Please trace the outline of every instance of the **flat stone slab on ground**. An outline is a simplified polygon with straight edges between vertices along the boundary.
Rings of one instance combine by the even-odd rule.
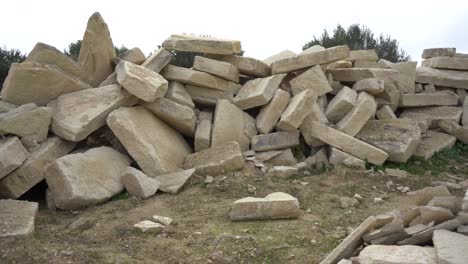
[[[122,177],[122,181],[126,189],[129,194],[141,198],[146,198],[151,196],[155,194],[159,187],[160,183],[158,180],[149,177],[139,170],[132,167],[128,167],[123,173]]]
[[[434,245],[437,255],[437,263],[442,264],[464,264],[468,263],[468,250],[467,252],[468,244],[468,236],[445,230],[434,230],[433,241]]]
[[[410,246],[377,245],[371,245],[364,248],[360,253],[357,259],[361,264],[391,264],[395,263],[402,264],[437,264],[436,252],[434,248],[430,247]]]
[[[247,220],[256,220],[279,219],[297,218],[299,215],[299,203],[297,198],[285,193],[279,192],[272,193],[263,198],[246,197],[235,201],[232,209],[230,213],[230,218],[232,221]]]
[[[0,200],[0,238],[9,237],[25,237],[33,235],[34,231],[34,226],[35,218],[38,212],[38,203],[34,202],[23,201],[15,200]]]
[[[422,139],[418,147],[414,153],[415,156],[421,157],[427,160],[431,158],[435,153],[447,148],[452,148],[456,142],[456,137],[440,132],[429,130],[426,134]]]
[[[242,110],[248,109],[259,106],[266,105],[272,98],[279,87],[286,74],[281,74],[263,78],[259,78],[246,82],[242,87],[234,98],[232,102]]]
[[[439,120],[452,120],[459,123],[463,112],[463,107],[447,106],[438,106],[436,107],[426,107],[405,109],[399,116],[401,118],[406,118],[416,120],[426,120],[431,128],[437,128]]]
[[[418,190],[407,193],[408,196],[414,197],[416,205],[425,205],[429,202],[435,197],[448,197],[452,195],[450,193],[446,186],[440,185],[439,186],[433,187],[428,187]]]
[[[167,193],[176,194],[181,190],[189,178],[195,173],[195,169],[189,169],[187,170],[179,171],[168,174],[160,175],[156,177],[155,176],[155,180],[159,181],[160,185],[159,186],[159,190],[160,190]]]
[[[459,99],[458,95],[451,92],[444,91],[440,92],[436,92],[411,94],[402,94],[400,97],[400,101],[399,106],[404,108],[405,107],[410,107],[433,106],[454,106],[458,105]]]
[[[152,221],[146,220],[144,220],[134,225],[134,228],[142,232],[147,233],[155,234],[159,234],[164,230],[165,226],[159,223],[156,223]]]

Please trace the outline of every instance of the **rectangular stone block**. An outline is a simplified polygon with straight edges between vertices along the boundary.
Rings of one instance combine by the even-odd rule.
[[[256,126],[259,132],[263,134],[267,134],[273,130],[281,116],[281,115],[286,108],[289,102],[290,97],[289,93],[284,91],[285,90],[278,89],[273,97],[269,103],[261,108],[259,113],[256,118]]]
[[[233,104],[228,101],[223,99],[218,101],[215,111],[212,132],[211,146],[213,147],[225,144],[234,141],[239,143],[243,151],[248,150],[249,144],[249,138],[244,133],[245,128],[244,120],[245,116],[243,111]]]
[[[141,65],[142,66],[155,72],[158,73],[165,67],[168,65],[172,58],[172,57],[171,53],[166,49],[162,48],[158,50],[153,52],[151,56],[146,59]]]
[[[209,54],[207,57],[217,60],[222,61],[229,63],[233,65],[238,69],[240,73],[248,76],[257,77],[267,77],[271,75],[271,70],[269,66],[265,63],[259,60],[252,58],[243,56],[233,55],[217,55]]]
[[[422,139],[419,145],[414,154],[416,156],[424,158],[426,160],[430,159],[435,153],[447,148],[452,148],[456,142],[456,137],[443,133],[431,130],[428,130],[426,134]]]
[[[233,65],[229,63],[211,59],[199,56],[195,56],[193,65],[193,69],[196,70],[209,73],[218,77],[237,83],[239,83],[239,72],[237,68]]]
[[[437,128],[439,120],[452,120],[458,123],[460,120],[463,110],[461,107],[447,106],[440,106],[436,107],[430,107],[414,108],[406,109],[400,114],[400,118],[406,118],[416,120],[426,120],[431,128]]]
[[[290,81],[291,89],[293,96],[298,94],[306,89],[311,89],[316,96],[321,96],[330,92],[333,90],[328,81],[322,69],[318,64],[298,76]]]
[[[338,93],[335,97],[331,100],[326,109],[325,114],[328,120],[333,123],[337,122],[350,111],[352,110],[356,103],[357,97],[357,93],[356,91],[345,86]]]
[[[225,99],[232,103],[233,99],[233,93],[229,91],[224,91],[192,85],[185,85],[186,90],[191,97],[194,102],[201,105],[210,106],[215,106],[218,100]]]
[[[190,95],[186,90],[184,85],[182,83],[175,81],[169,83],[168,89],[165,95],[166,98],[170,100],[179,104],[187,106],[193,109],[195,106],[193,101]]]
[[[234,104],[243,110],[267,104],[271,100],[286,74],[281,74],[263,78],[259,78],[249,81],[243,85],[233,100]]]
[[[350,53],[349,57],[344,60],[355,61],[357,60],[362,61],[369,61],[376,62],[380,59],[379,58],[375,49],[370,49],[366,50],[351,50]]]
[[[18,238],[32,236],[34,232],[35,226],[35,219],[38,212],[38,203],[36,202],[21,201],[11,200],[0,200],[0,238],[12,237],[16,237]]]
[[[289,104],[283,112],[281,116],[280,120],[276,126],[277,131],[293,131],[299,128],[303,121],[312,111],[311,105],[316,103],[317,98],[313,91],[309,89],[307,89],[302,92],[291,98]]]
[[[391,108],[391,107],[387,105],[383,105],[376,113],[376,118],[379,120],[393,119],[397,118],[395,114]]]
[[[164,48],[171,50],[183,51],[190,52],[209,53],[214,54],[236,54],[241,52],[241,45],[240,41],[234,40],[227,40],[208,37],[204,37],[192,35],[188,35],[174,34],[169,38],[165,40],[163,44]]]
[[[435,57],[422,61],[421,65],[425,67],[429,67],[441,69],[466,70],[464,71],[468,70],[468,58],[446,57]]]
[[[262,151],[277,150],[289,148],[294,146],[299,145],[299,131],[294,131],[290,132],[278,132],[262,135],[257,135],[252,137],[251,144],[251,148],[256,151]]]
[[[355,105],[351,111],[349,112],[338,122],[336,124],[337,129],[349,135],[354,136],[359,132],[369,119],[373,118],[377,109],[377,104],[373,96],[365,92],[361,92],[358,96]]]
[[[418,67],[416,70],[416,82],[421,83],[431,83],[437,86],[442,86],[455,88],[468,89],[468,71],[444,70],[427,67]]]
[[[438,92],[410,94],[401,94],[400,99],[399,107],[411,107],[432,106],[450,106],[454,105],[454,106],[458,105],[459,98],[457,94],[451,92],[445,91],[441,91],[443,92]]]
[[[329,122],[327,118],[320,107],[317,103],[313,103],[311,107],[311,111],[309,115],[307,115],[302,123],[299,128],[301,133],[303,136],[306,143],[311,147],[320,147],[324,145],[324,143],[316,138],[312,136],[311,129],[311,122],[315,121],[320,122],[324,124],[328,124]]]
[[[228,81],[212,75],[204,72],[196,71],[191,69],[170,65],[168,65],[162,70],[161,75],[168,80],[174,81],[178,81],[182,83],[205,87],[224,91],[228,91]]]
[[[0,141],[0,179],[1,179],[20,166],[27,158],[29,154],[27,150],[24,147],[20,140],[16,137],[6,138]]]
[[[197,152],[210,148],[211,132],[211,122],[208,120],[201,120],[198,124],[196,128],[194,140],[194,146],[195,152]]]
[[[442,120],[438,122],[439,127],[445,132],[453,136],[454,136],[460,141],[466,144],[468,144],[468,129],[459,125],[458,123],[452,120]]]
[[[456,52],[456,48],[432,48],[428,49],[424,49],[422,54],[422,58],[425,59],[427,59],[435,57],[443,57],[441,56],[448,57],[452,57],[454,56]]]

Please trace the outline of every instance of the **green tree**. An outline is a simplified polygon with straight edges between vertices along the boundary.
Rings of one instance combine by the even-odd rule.
[[[68,45],[68,49],[64,49],[64,53],[72,58],[76,61],[78,60],[79,54],[81,48],[82,40],[78,40],[74,42],[73,42]],[[118,56],[124,52],[129,50],[128,49],[128,48],[123,45],[120,46],[122,47],[118,47],[114,46],[117,56]]]
[[[338,24],[331,34],[326,29],[319,38],[313,37],[313,40],[307,43],[303,47],[304,50],[315,45],[320,45],[327,48],[339,45],[348,45],[351,50],[371,49],[375,49],[380,59],[381,58],[393,62],[401,62],[410,60],[410,56],[405,51],[399,47],[398,41],[390,36],[381,34],[377,37],[368,27],[357,24],[351,25],[347,30]]]
[[[22,54],[19,50],[15,49],[11,49],[9,50],[5,47],[0,47],[0,91],[1,89],[4,81],[8,74],[9,69],[12,63],[18,63],[22,62],[26,59],[26,55]]]

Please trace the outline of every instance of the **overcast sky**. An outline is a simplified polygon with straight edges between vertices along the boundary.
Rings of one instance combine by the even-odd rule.
[[[29,52],[37,42],[43,42],[62,50],[71,42],[82,38],[89,16],[96,11],[100,12],[110,28],[113,41],[116,46],[124,45],[129,48],[138,47],[147,55],[172,34],[188,33],[240,40],[246,56],[262,59],[286,49],[298,52],[302,50],[302,45],[311,40],[314,36],[320,36],[324,28],[332,30],[338,23],[346,27],[354,23],[365,25],[378,34],[382,33],[390,35],[398,40],[401,48],[410,54],[413,60],[419,60],[423,49],[434,47],[456,47],[458,52],[468,53],[468,0],[420,1],[405,0],[369,1],[348,0],[302,1],[297,0],[277,1],[234,0],[230,1],[202,0],[183,1],[179,0],[154,1],[80,0],[71,1],[37,0],[3,0],[1,4],[0,21],[0,45]]]

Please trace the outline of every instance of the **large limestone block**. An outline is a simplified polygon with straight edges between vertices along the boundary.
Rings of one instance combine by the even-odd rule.
[[[366,50],[354,50],[350,51],[349,57],[344,60],[355,61],[357,60],[362,61],[370,61],[375,62],[380,59],[379,58],[377,53],[375,49],[370,49]]]
[[[375,114],[377,109],[377,105],[373,96],[365,92],[361,92],[358,96],[355,105],[351,111],[349,112],[338,122],[336,124],[337,129],[349,135],[354,136],[359,132],[369,119],[373,118]]]
[[[106,124],[106,118],[109,113],[118,108],[124,106],[130,106],[137,103],[138,99],[126,91],[119,85],[114,84],[107,86],[79,91],[62,95],[57,100],[54,108],[51,127],[53,132],[64,139],[75,142],[81,141],[98,129]]]
[[[429,264],[437,264],[436,256],[436,252],[434,248],[430,247],[410,246],[412,245],[405,246],[383,245],[371,245],[366,247],[362,250],[357,258],[360,264]]]
[[[183,84],[176,81],[174,81],[169,83],[168,89],[166,93],[165,97],[179,104],[187,106],[193,109],[195,106],[193,101],[190,95],[186,90],[184,85]]]
[[[405,93],[414,93],[415,89],[416,71],[417,62],[416,62],[408,61],[410,62],[405,62],[393,63],[389,64],[390,68],[399,72],[400,73],[398,79],[397,77],[397,82],[398,88],[399,90]]]
[[[147,198],[155,194],[159,187],[161,183],[157,180],[149,177],[139,170],[132,167],[127,167],[122,176],[121,177],[122,182],[125,188],[130,195],[135,196],[141,198]]]
[[[385,152],[369,144],[359,140],[338,130],[334,129],[324,124],[316,121],[311,123],[311,135],[320,140],[328,144],[354,156],[363,160],[366,160],[371,163],[376,165],[380,165],[387,159],[389,155]]]
[[[229,63],[211,59],[199,56],[195,56],[193,65],[193,69],[196,70],[209,73],[218,77],[237,83],[239,82],[239,72],[237,68],[233,65]]]
[[[160,182],[159,190],[163,192],[174,194],[177,194],[182,189],[185,184],[189,179],[195,172],[195,169],[187,169],[189,170],[178,171],[173,173],[156,176],[158,177],[154,178]]]
[[[171,50],[183,51],[188,52],[194,52],[216,54],[236,54],[241,52],[241,45],[240,41],[234,40],[227,40],[215,38],[208,37],[204,37],[192,35],[184,35],[174,34],[169,38],[165,40],[163,44],[164,48]]]
[[[273,130],[281,116],[281,115],[286,108],[289,102],[290,97],[289,93],[284,91],[285,90],[278,89],[273,97],[269,103],[261,108],[259,113],[256,118],[256,126],[259,132],[263,134],[267,134]]]
[[[363,244],[362,236],[372,229],[376,222],[376,218],[374,216],[370,216],[364,221],[347,236],[325,259],[320,262],[320,264],[335,264],[342,259],[349,258],[353,256],[355,250]]]
[[[304,50],[297,55],[300,55],[307,54],[311,53],[325,50],[325,48],[323,46],[319,45],[314,45]]]
[[[45,176],[44,171],[50,163],[70,152],[74,147],[76,143],[69,142],[57,137],[51,137],[40,145],[40,148],[31,153],[25,162],[18,168],[7,176],[0,180],[0,197],[7,198],[16,199],[43,180]]]
[[[386,82],[385,84],[384,82],[384,90],[382,93],[375,95],[375,97],[379,106],[387,105],[390,106],[393,111],[396,111],[399,105],[399,100],[401,93],[396,87],[397,86],[392,83],[390,83]]]
[[[3,113],[7,112],[16,108],[17,108],[17,106],[13,104],[6,102],[0,99],[0,114]]]
[[[324,143],[316,138],[312,136],[311,129],[311,122],[316,121],[325,124],[329,124],[329,122],[327,118],[318,104],[319,103],[313,103],[310,107],[311,109],[311,113],[305,117],[304,121],[302,123],[299,128],[303,136],[306,143],[311,147],[320,147],[324,145]]]
[[[333,75],[333,80],[343,82],[355,82],[359,81],[363,79],[374,78],[381,80],[385,82],[392,83],[397,81],[400,75],[398,71],[391,69],[362,68],[342,68],[338,69],[334,69],[329,71]]]
[[[421,206],[419,208],[421,215],[422,221],[426,224],[430,224],[433,220],[436,225],[438,224],[454,218],[455,217],[451,210],[450,209],[434,206]]]
[[[311,89],[316,96],[320,96],[330,92],[333,90],[328,81],[320,65],[316,65],[298,76],[290,81],[291,89],[293,95],[296,95],[303,91],[307,89]]]
[[[450,192],[448,191],[447,187],[440,185],[441,186],[431,187],[427,187],[416,191],[408,192],[407,195],[411,197],[414,197],[415,203],[418,205],[425,205],[429,202],[435,197],[447,197],[451,196]]]
[[[378,120],[382,120],[391,119],[397,118],[395,114],[391,108],[391,107],[387,105],[383,105],[376,113],[376,117]]]
[[[425,59],[427,59],[435,57],[443,57],[441,56],[447,57],[451,57],[455,56],[456,52],[456,48],[432,48],[428,49],[424,49],[422,54],[422,58]]]
[[[0,200],[0,238],[11,237],[19,237],[17,238],[32,236],[34,232],[35,226],[35,218],[38,212],[38,203],[34,202],[11,200]]]
[[[91,81],[89,76],[85,68],[80,64],[75,61],[70,57],[65,54],[54,47],[40,42],[38,42],[33,49],[28,55],[25,61],[28,62],[35,62],[43,64],[52,64],[71,75],[76,77],[87,83]]]
[[[271,71],[270,66],[265,63],[259,60],[253,58],[235,55],[210,55],[209,57],[216,60],[223,61],[229,63],[233,65],[238,69],[240,73],[248,76],[257,77],[266,77],[270,75]]]
[[[428,124],[429,124],[431,128],[437,128],[439,120],[452,120],[458,123],[460,120],[463,110],[461,107],[445,106],[439,106],[437,107],[411,108],[405,110],[400,114],[400,118],[406,118],[416,120],[426,120]]]
[[[182,165],[184,160],[192,151],[190,147],[182,135],[155,116],[148,110],[140,106],[129,108],[123,107],[116,110],[107,116],[107,123],[113,132],[129,153],[135,160],[145,174],[152,178],[158,175],[177,171]]]
[[[82,153],[70,154],[62,157],[51,163],[46,170],[46,180],[49,188],[52,192],[54,196],[54,201],[58,209],[73,210],[99,204],[109,199],[123,190],[122,175],[131,162],[128,157],[109,147],[97,147]]]
[[[197,152],[201,151],[210,147],[211,135],[211,128],[212,126],[210,121],[208,120],[200,120],[196,128],[194,139],[194,148],[195,152]]]
[[[188,84],[184,86],[186,90],[191,97],[194,102],[201,105],[210,106],[215,106],[220,99],[225,99],[232,103],[233,99],[233,93],[229,91],[225,91],[208,88]]]
[[[116,54],[109,30],[107,25],[99,13],[97,11],[89,18],[86,30],[84,34],[78,59],[78,62],[88,71],[91,86],[95,87],[101,83],[108,76],[113,72],[113,66],[112,59],[116,57]]]
[[[144,107],[148,109],[153,113],[159,118],[182,134],[188,137],[192,137],[194,136],[197,118],[194,110],[187,106],[179,104],[173,101],[166,98],[159,98],[153,102],[144,104]]]
[[[399,107],[410,107],[433,106],[454,106],[458,105],[459,98],[457,94],[447,91],[443,91],[439,92],[422,93],[412,94],[402,94],[400,98]]]
[[[277,54],[275,54],[263,60],[263,62],[267,64],[267,65],[271,67],[271,64],[276,61],[283,59],[293,57],[297,54],[292,51],[288,50],[284,50]]]
[[[286,193],[276,192],[277,193],[272,193],[263,198],[246,197],[235,201],[232,209],[230,213],[230,219],[234,221],[247,220],[272,219],[280,219],[297,218],[299,215],[299,202],[296,198]]]
[[[341,60],[349,57],[349,50],[348,46],[344,45],[345,46],[338,46],[319,51],[304,54],[293,57],[287,58],[274,62],[271,66],[273,74],[276,74],[290,72],[320,64],[330,63],[331,62]]]
[[[24,147],[21,142],[17,137],[5,138],[7,139],[0,140],[0,179],[1,179],[20,166],[25,161],[28,156],[28,151]]]
[[[416,70],[416,82],[421,83],[430,83],[437,86],[451,87],[454,88],[468,89],[468,71],[444,70],[427,67],[418,67]]]
[[[449,220],[442,223],[429,228],[416,234],[415,234],[409,238],[405,239],[396,243],[399,245],[422,245],[426,244],[431,241],[434,231],[443,229],[444,230],[453,230],[457,229],[458,226],[462,225],[461,218],[456,218]]]
[[[265,165],[272,166],[292,166],[297,164],[298,162],[294,156],[292,150],[289,148],[282,151],[279,151],[279,154],[265,161]],[[261,152],[258,154],[260,155],[263,153]],[[293,168],[296,170],[297,172],[297,168]],[[276,152],[278,151],[273,151]]]
[[[205,87],[225,91],[229,91],[228,85],[228,81],[212,75],[204,72],[196,71],[191,69],[170,65],[168,65],[162,70],[161,75],[168,80],[174,81],[178,81],[182,83]]]
[[[52,109],[48,107],[38,107],[33,104],[26,104],[0,115],[0,135],[9,134],[14,134],[30,142],[40,143],[47,139],[47,135],[52,118]]]
[[[389,154],[388,160],[395,162],[406,162],[413,155],[421,141],[421,131],[417,122],[409,119],[388,119],[384,120],[369,120],[366,124],[355,137],[382,150]]]
[[[248,109],[259,106],[265,105],[271,100],[282,81],[287,74],[280,74],[264,78],[251,80],[244,84],[237,94],[233,101],[236,106],[243,110]]]
[[[211,147],[219,146],[232,141],[237,141],[240,145],[242,150],[248,150],[249,142],[249,138],[244,134],[245,124],[245,113],[240,109],[236,106],[228,101],[223,99],[224,100],[219,100],[216,106],[212,131]]]
[[[164,96],[168,88],[168,83],[162,76],[155,72],[147,69],[145,67],[137,65],[127,61],[122,60],[115,68],[118,83],[122,85],[125,89],[137,97],[147,102],[152,102],[156,99]]]
[[[426,160],[430,159],[435,153],[447,148],[452,148],[456,142],[456,137],[444,133],[431,130],[428,130],[426,134],[422,139],[419,145],[414,154],[416,156],[424,158]]]
[[[54,65],[49,65],[30,62],[24,62],[22,63],[13,63],[9,69],[9,73],[3,84],[3,88],[0,95],[4,101],[18,105],[30,103],[35,103],[39,105],[44,105],[62,94],[80,90],[92,88],[89,84],[66,72]]]
[[[438,122],[439,127],[445,132],[453,136],[454,136],[460,141],[466,144],[468,144],[468,128],[463,127],[461,126],[456,122],[452,120],[442,120]]]
[[[167,50],[163,48],[153,52],[151,56],[146,59],[141,65],[142,66],[155,72],[158,73],[165,67],[168,65],[172,58],[172,57],[171,53]]]
[[[335,123],[342,119],[348,112],[352,110],[355,105],[358,96],[356,91],[345,86],[340,91],[330,102],[325,110],[325,114],[329,122]]]
[[[278,132],[267,134],[261,135],[257,135],[252,137],[251,148],[256,151],[260,151],[279,150],[288,148],[299,145],[299,131],[291,131],[289,132]]]
[[[335,166],[342,164],[347,165],[345,166],[353,165],[353,167],[365,169],[365,161],[364,161],[353,156],[340,150],[333,147],[331,147],[329,153],[329,163]]]
[[[433,241],[434,245],[437,255],[437,264],[461,264],[468,263],[468,253],[466,249],[468,248],[468,236],[445,230],[434,230]]]
[[[358,81],[353,85],[353,89],[359,92],[364,91],[370,93],[368,94],[376,95],[381,93],[384,92],[384,82],[375,78],[370,78],[366,79],[363,79]]]
[[[312,112],[311,106],[316,102],[317,98],[314,92],[310,89],[306,89],[298,94],[291,98],[289,104],[283,112],[281,116],[280,120],[276,126],[277,131],[293,131],[299,128],[299,127],[307,116]]]
[[[466,70],[464,71],[468,70],[468,58],[446,57],[435,57],[423,61],[421,65],[425,67],[429,67],[441,69]]]
[[[349,61],[342,60],[338,61],[332,62],[328,64],[325,64],[321,65],[322,69],[327,70],[341,68],[351,68],[353,67],[353,63]]]
[[[187,169],[194,168],[197,174],[206,175],[217,175],[232,171],[241,170],[244,166],[244,160],[239,143],[235,142],[230,142],[209,148],[193,154],[189,155],[186,159],[184,163],[184,168]]]
[[[139,65],[146,61],[146,57],[142,51],[138,47],[134,47],[134,48],[128,50],[119,55],[119,58],[126,61]]]
[[[98,87],[106,86],[112,84],[118,84],[117,79],[117,75],[114,70],[114,72],[109,75],[105,80],[100,83]]]

